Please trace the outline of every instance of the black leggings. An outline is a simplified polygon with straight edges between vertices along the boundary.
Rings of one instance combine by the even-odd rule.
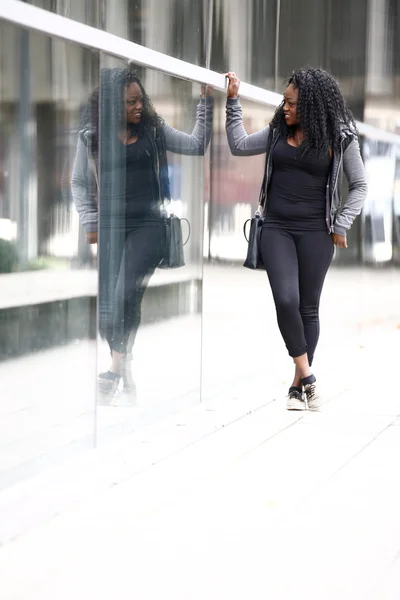
[[[275,303],[279,328],[290,356],[299,357],[307,352],[310,366],[312,363],[319,336],[319,304],[323,283],[334,252],[334,246],[330,235],[325,231],[294,231],[264,227],[261,236],[261,253],[271,287]]]
[[[107,336],[108,341],[111,349],[121,353],[130,352],[141,320],[141,306],[144,294],[149,280],[162,257],[165,244],[165,226],[161,222],[148,226],[144,225],[129,229],[126,234],[125,242],[123,246],[120,264],[115,283],[115,292],[113,306],[112,325]]]

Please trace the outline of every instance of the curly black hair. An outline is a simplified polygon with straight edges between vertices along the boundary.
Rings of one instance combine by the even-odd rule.
[[[106,102],[111,106],[112,113],[112,121],[116,126],[116,130],[119,125],[124,128],[130,127],[132,134],[136,134],[140,137],[153,128],[159,129],[163,125],[163,120],[158,115],[138,76],[133,70],[129,69],[111,68],[113,69],[102,69],[100,75],[100,86],[93,91],[83,111],[81,119],[81,129],[90,125],[92,136],[92,150],[96,151],[98,147],[99,134],[100,104],[100,95],[103,95],[101,101],[103,107]],[[125,120],[125,106],[123,100],[123,90],[133,83],[137,83],[141,91],[143,98],[142,118],[139,125],[127,124]]]
[[[283,108],[284,102],[278,107],[271,122],[271,127],[278,129],[285,138],[289,137],[294,134],[296,127],[300,127],[304,135],[303,150],[323,157],[333,149],[337,150],[340,146],[341,130],[344,127],[350,130],[353,134],[357,134],[357,127],[352,113],[346,103],[339,85],[333,76],[325,70],[319,68],[303,67],[293,73],[287,82],[288,87],[291,83],[298,90],[297,117],[299,122],[299,126],[288,126],[285,121]]]

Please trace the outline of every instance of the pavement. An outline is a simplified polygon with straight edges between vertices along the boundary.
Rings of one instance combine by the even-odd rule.
[[[272,302],[265,275],[230,266],[205,268],[202,330],[202,403],[192,377],[182,376],[182,403],[130,430],[105,440],[96,450],[87,451],[3,490],[0,495],[0,600],[128,599],[152,600],[257,599],[400,600],[400,472],[400,393],[398,383],[400,328],[400,272],[395,270],[330,269],[324,291],[321,309],[321,335],[315,369],[325,403],[319,413],[285,411],[284,397],[293,370],[276,326]],[[174,335],[178,349],[185,340],[175,322],[163,333]],[[197,321],[179,328],[190,336],[200,328]],[[154,398],[158,387],[152,382]]]

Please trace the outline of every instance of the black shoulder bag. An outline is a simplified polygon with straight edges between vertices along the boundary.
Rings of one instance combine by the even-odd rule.
[[[268,176],[268,160],[274,136],[274,131],[271,130],[267,141],[265,170],[259,198],[259,204],[253,218],[249,219],[244,223],[243,232],[248,244],[247,254],[246,259],[243,265],[245,267],[254,270],[258,269],[263,270],[265,269],[261,255],[260,248],[260,244],[262,228],[265,219],[266,197],[267,178]],[[247,235],[247,224],[250,223],[249,235]]]
[[[191,234],[190,222],[186,219],[181,219],[167,210],[165,198],[169,203],[171,199],[169,185],[167,156],[164,133],[160,131],[158,136],[157,128],[153,127],[153,139],[156,163],[156,170],[158,175],[160,198],[162,204],[160,208],[165,227],[166,241],[163,256],[157,268],[166,269],[178,268],[185,266],[183,247],[187,244]],[[186,221],[188,228],[187,239],[183,242],[182,225],[182,221]]]
[[[254,217],[246,221],[243,228],[244,235],[248,243],[247,255],[243,266],[250,269],[260,269],[265,270],[260,251],[260,243],[262,227],[264,220],[262,213],[263,207],[260,205],[255,213]],[[249,236],[247,236],[246,228],[248,223],[250,223],[250,227]]]
[[[185,265],[183,248],[187,243],[190,237],[191,231],[190,224],[187,219],[182,219],[173,214],[168,215],[165,211],[165,215],[163,218],[165,226],[166,240],[164,254],[161,261],[157,266],[162,269],[183,267]],[[186,221],[188,228],[188,234],[185,242],[183,241],[182,228],[182,221]]]

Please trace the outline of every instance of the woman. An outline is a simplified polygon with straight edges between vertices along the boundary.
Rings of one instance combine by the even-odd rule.
[[[111,364],[109,370],[99,375],[99,390],[103,400],[112,400],[122,377],[125,391],[132,391],[134,387],[130,369],[131,351],[141,318],[141,303],[149,278],[162,259],[165,246],[165,226],[162,216],[164,203],[170,200],[167,157],[166,150],[187,155],[203,155],[210,140],[212,124],[212,98],[202,98],[198,106],[196,124],[191,135],[173,129],[158,116],[139,78],[128,69],[102,69],[99,87],[90,98],[79,137],[72,178],[72,192],[89,244],[97,243],[99,227],[99,324],[100,334],[107,339],[111,353]]]
[[[265,173],[260,197],[264,218],[260,242],[262,259],[266,269],[275,303],[279,328],[289,353],[295,364],[294,378],[287,397],[287,409],[292,410],[303,410],[307,405],[310,410],[318,410],[321,402],[317,391],[316,378],[311,369],[319,335],[319,302],[325,276],[332,259],[335,245],[340,248],[347,248],[346,234],[363,205],[367,190],[365,171],[360,153],[354,118],[346,104],[338,84],[332,76],[322,69],[303,68],[293,73],[289,81],[283,99],[268,127],[251,135],[246,134],[242,121],[242,111],[238,96],[240,82],[234,72],[228,73],[226,130],[231,153],[238,156],[247,156],[266,153]],[[341,188],[343,169],[349,182],[349,196],[341,209]]]

